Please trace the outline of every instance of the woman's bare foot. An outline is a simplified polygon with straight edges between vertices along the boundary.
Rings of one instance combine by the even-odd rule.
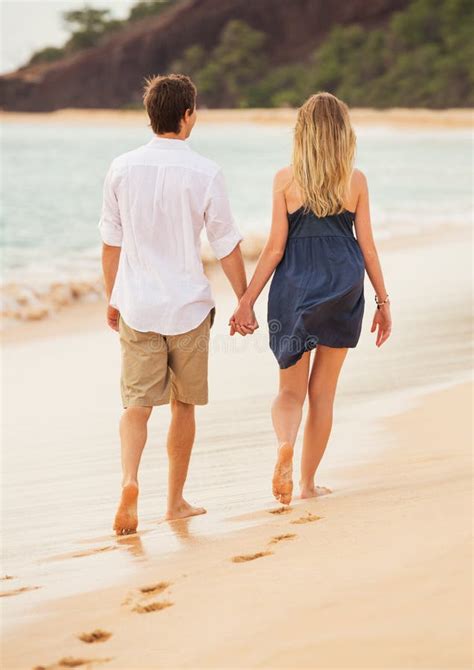
[[[195,507],[191,505],[182,498],[181,502],[171,507],[169,507],[164,518],[168,521],[185,518],[193,516],[205,514],[208,511],[204,508],[200,507]]]
[[[308,498],[317,497],[329,494],[332,492],[329,488],[321,486],[311,485],[313,486],[301,486],[300,495],[301,499]]]
[[[293,448],[291,444],[287,442],[281,445],[278,452],[277,462],[274,471],[272,483],[273,490],[273,494],[278,501],[285,505],[289,505],[291,501],[293,488],[292,473]]]
[[[113,528],[117,535],[126,535],[136,532],[138,524],[137,510],[138,486],[136,483],[130,483],[122,487],[121,500],[116,514]]]

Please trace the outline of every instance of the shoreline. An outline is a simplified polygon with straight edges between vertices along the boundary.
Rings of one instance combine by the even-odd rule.
[[[97,276],[88,279],[71,277],[69,280],[57,281],[52,280],[39,290],[30,279],[27,283],[12,281],[0,286],[0,295],[3,304],[0,313],[3,323],[0,329],[0,341],[2,345],[35,338],[35,331],[41,336],[52,334],[52,330],[69,318],[78,323],[82,313],[86,319],[98,309],[103,310],[105,305],[102,278],[100,272],[100,260],[98,260]],[[453,238],[466,240],[471,237],[471,231],[466,227],[458,225],[450,226],[446,224],[428,232],[417,232],[410,235],[402,234],[392,238],[385,238],[377,241],[379,251],[383,253],[407,248],[411,249]],[[247,275],[251,275],[266,240],[263,236],[249,235],[242,243],[242,252],[247,268]],[[206,274],[210,277],[215,276],[219,263],[206,245],[203,250],[203,262]]]
[[[182,551],[172,556],[149,556],[134,572],[115,585],[49,601],[31,622],[19,624],[4,637],[4,668],[30,668],[39,663],[53,669],[60,658],[107,660],[106,668],[192,668],[365,668],[374,667],[468,668],[470,650],[469,599],[466,587],[470,568],[468,536],[469,508],[469,400],[473,394],[471,384],[463,383],[418,397],[405,412],[378,421],[380,434],[391,435],[389,447],[370,462],[346,467],[344,475],[350,484],[323,498],[293,502],[287,515],[268,514],[268,508],[245,516],[255,525],[220,536],[210,536],[196,544],[190,528],[199,526],[199,519],[171,524],[183,538]],[[87,645],[77,639],[78,634],[98,628],[113,633],[103,644]],[[169,604],[164,610],[141,614],[140,609],[155,602]],[[139,589],[160,581],[156,594],[146,595]],[[140,533],[125,540],[130,548],[141,544]],[[90,558],[89,565],[108,562],[107,554]],[[183,626],[187,630],[186,646],[178,645]],[[259,607],[251,607],[252,594],[259,591]],[[393,537],[404,537],[404,543],[393,547]],[[150,631],[157,629],[160,635],[150,638]],[[239,636],[228,635],[238,627]],[[28,649],[20,641],[30,639]],[[50,630],[56,631],[53,645]]]
[[[394,108],[383,110],[368,108],[354,108],[349,111],[354,125],[409,127],[418,128],[434,128],[461,129],[472,128],[474,124],[473,109],[455,109],[437,110],[414,108]],[[51,112],[11,112],[0,110],[0,122],[7,125],[11,123],[59,124],[74,125],[78,124],[115,125],[148,125],[148,120],[144,110],[72,109],[64,109]],[[200,123],[209,124],[246,123],[291,125],[295,123],[297,109],[270,108],[268,109],[198,109]]]

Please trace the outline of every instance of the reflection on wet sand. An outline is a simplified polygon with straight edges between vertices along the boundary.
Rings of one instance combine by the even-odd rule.
[[[121,547],[125,547],[134,559],[142,559],[142,560],[147,558],[147,554],[144,548],[140,533],[134,533],[136,534],[124,536],[117,540],[117,544]]]

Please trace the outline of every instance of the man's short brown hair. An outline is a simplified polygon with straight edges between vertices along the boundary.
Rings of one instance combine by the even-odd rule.
[[[171,133],[179,133],[181,126],[181,122],[187,110],[194,110],[196,102],[196,88],[191,79],[185,75],[177,74],[172,74],[165,76],[157,76],[151,77],[146,80],[143,99],[154,133],[158,134]]]

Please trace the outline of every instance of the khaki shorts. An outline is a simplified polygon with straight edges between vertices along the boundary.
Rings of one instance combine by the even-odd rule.
[[[136,331],[125,323],[122,317],[118,319],[122,358],[121,391],[123,407],[134,406],[155,406],[169,403],[171,398],[193,405],[205,405],[208,401],[208,363],[209,335],[214,316],[213,308],[201,324],[189,332],[177,335],[165,336],[157,333]]]

